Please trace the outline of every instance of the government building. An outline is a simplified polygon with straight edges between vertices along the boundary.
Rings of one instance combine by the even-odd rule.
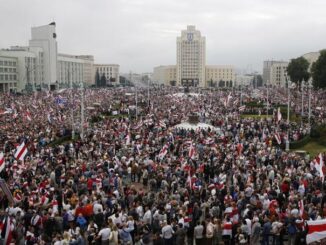
[[[95,74],[97,66],[94,62],[94,57],[91,55],[79,55],[63,54],[58,52],[58,47],[56,29],[56,24],[53,22],[50,24],[31,28],[31,39],[28,46],[13,46],[8,49],[0,49],[0,92],[5,92],[14,91],[19,92],[27,90],[33,91],[43,89],[53,89],[67,88],[73,86],[78,86],[82,83],[86,86],[90,86],[95,84]],[[113,68],[104,69],[100,76],[105,75],[107,81],[111,81],[117,85],[119,82],[119,65],[114,65]]]
[[[224,87],[225,86],[233,87],[235,80],[235,70],[233,66],[225,65],[206,65],[206,38],[200,34],[202,33],[192,25],[187,27],[187,29],[181,31],[181,36],[177,38],[177,65],[159,66],[154,68],[152,80],[157,83],[162,84],[176,86],[197,86],[201,87],[216,86]]]

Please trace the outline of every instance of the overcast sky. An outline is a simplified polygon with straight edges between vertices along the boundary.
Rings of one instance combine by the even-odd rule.
[[[120,72],[151,72],[154,66],[176,64],[176,38],[187,25],[195,25],[206,38],[206,64],[232,65],[241,70],[256,70],[261,73],[263,60],[270,59],[275,59],[287,60],[301,55],[305,53],[326,48],[326,0],[196,0],[46,0],[0,0],[0,48],[7,48],[13,45],[27,45],[30,38],[30,27],[47,24],[53,21],[57,24],[57,38],[59,52],[71,54],[89,54],[94,55],[96,63],[115,63],[120,64]]]

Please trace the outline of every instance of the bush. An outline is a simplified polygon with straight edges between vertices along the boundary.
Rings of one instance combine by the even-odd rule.
[[[306,136],[300,140],[298,141],[290,142],[290,149],[297,149],[302,147],[308,143],[311,139],[312,138],[308,135]]]

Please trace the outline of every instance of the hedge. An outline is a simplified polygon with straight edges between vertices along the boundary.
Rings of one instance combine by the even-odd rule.
[[[310,135],[308,135],[304,137],[300,140],[292,142],[290,142],[290,149],[297,149],[302,147],[306,145],[311,139]]]

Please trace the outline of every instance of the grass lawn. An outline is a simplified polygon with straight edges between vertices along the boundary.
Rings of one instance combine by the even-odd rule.
[[[303,146],[303,147],[296,149],[295,149],[292,151],[303,150],[307,152],[307,153],[309,152],[311,158],[313,158],[318,154],[322,152],[326,152],[326,146],[319,144],[318,141],[310,141],[310,142]]]
[[[241,114],[240,117],[243,118],[249,118],[258,119],[262,119],[271,118],[272,116],[273,115],[269,115],[267,116],[266,114],[262,115],[248,114]]]

